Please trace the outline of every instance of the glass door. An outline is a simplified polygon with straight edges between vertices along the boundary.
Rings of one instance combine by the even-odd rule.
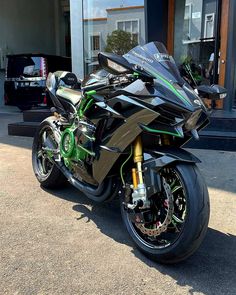
[[[99,68],[97,57],[98,53],[101,51],[113,52],[117,54],[124,54],[137,45],[145,43],[145,23],[144,0],[112,0],[114,1],[106,0],[103,1],[99,0],[83,0],[83,17],[84,39],[84,56],[85,74],[88,74]]]
[[[174,36],[174,57],[180,69],[182,75],[193,84],[199,85],[202,84],[212,84],[218,82],[219,72],[218,60],[220,56],[219,50],[215,50],[219,46],[217,30],[217,21],[218,17],[217,8],[218,0],[175,0],[175,13]]]

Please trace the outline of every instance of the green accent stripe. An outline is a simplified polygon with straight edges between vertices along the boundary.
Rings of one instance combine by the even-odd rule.
[[[144,129],[149,132],[158,133],[171,135],[177,137],[181,137],[182,139],[183,135],[177,131],[177,133],[174,133],[162,130],[153,129],[146,126],[143,126]]]
[[[172,189],[171,190],[172,194],[173,193],[177,191],[183,187],[181,186],[177,186]]]
[[[178,96],[181,100],[185,102],[189,105],[192,106],[191,102],[188,101],[185,97],[180,94],[170,82],[160,75],[154,72],[152,72],[152,75],[157,78],[159,79],[167,85],[170,90]]]
[[[125,182],[123,174],[123,169],[126,164],[131,158],[133,154],[133,149],[131,144],[131,149],[130,154],[123,164],[121,165],[120,170],[120,174],[123,186],[124,185],[125,187]]]

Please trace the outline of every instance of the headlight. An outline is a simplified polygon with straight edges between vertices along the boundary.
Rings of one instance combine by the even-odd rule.
[[[126,73],[127,71],[127,69],[120,65],[109,59],[108,58],[107,64],[110,69],[111,67],[111,69],[116,71],[120,73]]]
[[[186,130],[191,131],[189,130],[195,129],[196,126],[201,114],[202,110],[201,109],[196,111],[190,116],[190,117],[187,121],[185,125]]]

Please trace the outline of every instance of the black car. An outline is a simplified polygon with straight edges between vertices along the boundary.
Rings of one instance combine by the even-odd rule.
[[[50,105],[50,102],[45,90],[46,90],[46,80],[49,72],[54,72],[58,70],[67,71],[71,71],[71,58],[51,55],[39,54],[20,54],[18,55],[8,55],[7,58],[6,77],[4,86],[5,94],[4,96],[6,105],[13,105],[18,107],[22,110],[30,109],[32,106],[36,106],[41,104],[45,104]]]

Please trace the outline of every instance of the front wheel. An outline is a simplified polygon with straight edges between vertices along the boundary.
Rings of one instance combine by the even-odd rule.
[[[134,219],[130,217],[130,212],[124,207],[124,200],[121,200],[121,211],[123,220],[130,235],[136,246],[147,256],[153,260],[162,263],[176,263],[186,259],[196,251],[205,236],[207,230],[209,219],[209,199],[207,187],[196,165],[194,164],[178,164],[178,165],[162,169],[160,173],[163,186],[163,191],[151,197],[151,206],[149,216],[150,219],[148,223],[135,223]]]

